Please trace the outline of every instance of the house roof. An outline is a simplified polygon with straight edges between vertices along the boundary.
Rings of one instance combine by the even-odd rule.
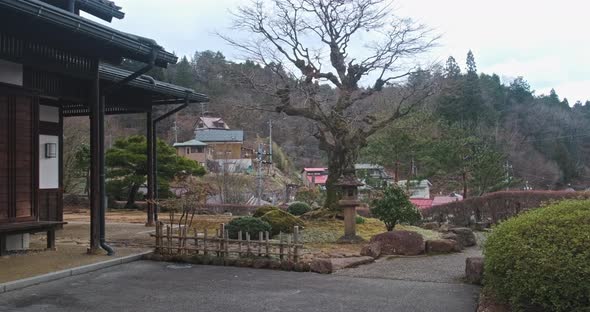
[[[243,142],[244,138],[244,132],[241,130],[232,130],[210,129],[205,129],[201,130],[196,130],[196,139],[197,139],[203,142]]]
[[[432,203],[432,206],[440,205],[453,202],[461,200],[457,197],[449,196],[435,196]]]
[[[229,129],[229,127],[224,121],[221,117],[212,117],[202,116],[204,117],[199,117],[199,121],[201,121],[202,122],[204,127],[197,129],[225,129],[225,130]],[[223,127],[218,126],[221,123],[223,123]],[[197,123],[198,125],[198,120]]]
[[[323,172],[325,171],[329,169],[327,168],[304,168],[302,172]]]
[[[113,17],[119,19],[124,19],[125,13],[121,11],[121,7],[116,5],[114,2],[106,0],[76,0],[76,7],[81,10],[106,21],[111,22]]]
[[[182,142],[174,143],[173,146],[176,147],[182,147],[207,146],[207,144],[198,140],[195,139],[184,142]]]
[[[415,205],[418,209],[426,209],[431,207],[433,202],[433,200],[431,199],[424,199],[414,198],[410,198],[410,202]]]
[[[377,169],[383,169],[384,167],[379,165],[371,164],[355,164],[354,166],[356,170],[360,170]]]
[[[129,82],[128,85],[176,98],[182,100],[187,100],[190,102],[205,102],[209,100],[208,96],[194,91],[193,89],[186,88],[168,83],[156,80],[151,77],[146,75],[143,75]],[[101,63],[99,67],[100,78],[106,80],[115,82],[120,81],[132,74],[132,72],[127,70],[121,69],[112,65]]]
[[[18,20],[24,26],[14,30],[34,36],[47,36],[47,31],[63,32],[61,40],[64,44],[69,44],[73,48],[82,49],[81,45],[90,52],[107,47],[114,53],[108,57],[124,57],[147,63],[149,62],[153,52],[155,56],[155,62],[157,66],[165,67],[171,63],[176,63],[178,58],[172,53],[166,51],[152,39],[142,37],[122,32],[38,0],[1,0],[0,5],[1,19],[5,19],[8,24]],[[98,0],[92,1],[92,3],[98,4]],[[85,2],[88,6],[91,2]],[[80,42],[83,38],[86,42]]]

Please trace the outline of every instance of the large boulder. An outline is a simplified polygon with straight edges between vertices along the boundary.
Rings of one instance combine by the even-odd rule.
[[[438,222],[426,222],[421,225],[422,228],[430,230],[437,230],[441,227],[440,226]]]
[[[373,242],[373,243],[366,244],[361,250],[360,254],[363,256],[369,256],[374,258],[378,258],[381,254],[381,243],[377,242]]]
[[[484,257],[470,257],[466,259],[466,266],[465,271],[466,277],[466,281],[470,283],[481,285],[483,279],[484,267]]]
[[[358,257],[336,258],[317,258],[312,261],[310,265],[310,271],[323,274],[329,274],[341,269],[350,268],[369,263],[374,262],[374,258],[366,256],[362,257]]]
[[[437,239],[435,240],[428,240],[425,245],[427,253],[446,253],[459,252],[461,249],[457,241],[448,239]]]
[[[461,246],[466,247],[475,246],[476,244],[476,238],[473,232],[470,228],[453,228],[449,231],[457,235],[457,240],[460,244]]]
[[[272,235],[276,235],[280,233],[292,233],[295,226],[302,227],[304,224],[302,220],[292,215],[287,212],[280,210],[272,210],[267,213],[261,217],[261,220],[268,222],[271,226],[272,230],[271,231]]]
[[[381,247],[381,255],[418,255],[424,253],[425,249],[425,245],[423,237],[418,233],[410,231],[392,231],[373,236],[370,241],[370,243],[378,243]]]

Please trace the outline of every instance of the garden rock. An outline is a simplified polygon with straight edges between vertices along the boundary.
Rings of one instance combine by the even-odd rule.
[[[435,240],[430,240],[426,241],[426,252],[431,253],[446,253],[459,252],[461,249],[457,241],[448,239],[439,239]]]
[[[430,230],[438,230],[440,228],[440,224],[439,226],[438,222],[429,222],[422,224],[422,228]]]
[[[484,257],[470,257],[466,259],[466,266],[465,271],[466,277],[466,281],[470,283],[481,285],[483,277],[484,267]]]
[[[473,232],[470,228],[454,228],[450,230],[451,232],[457,235],[457,241],[462,245],[460,246],[466,247],[475,246],[476,244],[476,238]]]
[[[441,232],[449,232],[451,230],[452,226],[448,224],[441,224],[438,230]]]
[[[357,267],[357,266],[374,262],[374,258],[367,256],[362,257],[334,258],[318,258],[313,260],[310,266],[311,271],[323,274],[329,274],[341,269]]]
[[[362,248],[360,252],[361,256],[369,256],[374,258],[378,258],[381,254],[381,243],[375,242],[374,243],[370,243],[366,245]]]
[[[331,259],[329,258],[316,258],[311,262],[310,267],[312,272],[314,272],[322,274],[329,274],[333,272],[332,263]]]
[[[370,243],[379,243],[381,246],[381,255],[418,255],[424,253],[425,249],[425,246],[423,238],[420,234],[410,231],[392,231],[376,235],[371,238]]]

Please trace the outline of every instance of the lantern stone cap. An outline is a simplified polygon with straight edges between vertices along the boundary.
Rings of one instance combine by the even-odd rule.
[[[355,187],[362,186],[365,184],[358,180],[355,174],[355,170],[353,169],[345,169],[342,175],[336,182],[334,185],[340,187]]]

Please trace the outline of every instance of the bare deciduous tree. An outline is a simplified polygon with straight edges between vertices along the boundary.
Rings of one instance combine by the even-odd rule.
[[[272,107],[260,108],[312,120],[318,129],[314,136],[319,140],[319,146],[328,156],[329,177],[327,181],[327,192],[326,207],[337,208],[338,192],[333,186],[345,168],[353,166],[357,159],[359,150],[367,144],[367,138],[387,125],[408,114],[433,92],[432,84],[420,78],[422,72],[416,64],[415,58],[433,47],[437,37],[432,35],[430,29],[409,19],[395,16],[388,0],[255,0],[248,6],[240,7],[234,13],[234,27],[248,34],[248,39],[238,39],[225,35],[219,35],[230,44],[246,54],[249,60],[264,65],[273,72],[273,79],[255,77],[252,71],[242,73],[253,87],[275,99]],[[388,105],[375,108],[379,93],[387,89],[395,89],[395,95],[385,98]],[[372,80],[366,83],[367,87],[362,86],[365,80]]]

